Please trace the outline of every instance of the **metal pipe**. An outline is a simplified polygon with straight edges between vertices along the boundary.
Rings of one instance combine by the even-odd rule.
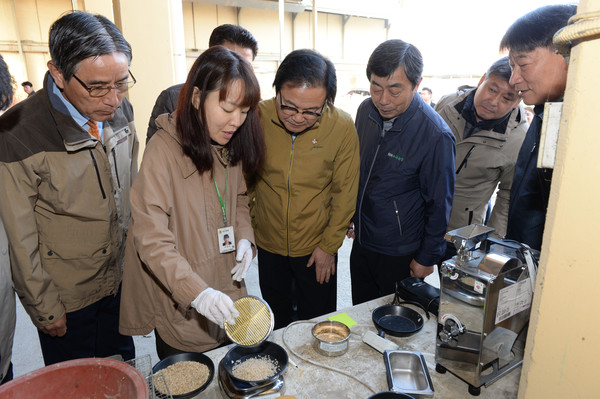
[[[317,18],[318,14],[317,7],[317,0],[313,0],[313,50],[317,50],[317,31],[318,33]]]
[[[280,63],[283,59],[284,51],[284,23],[285,11],[284,6],[285,8],[284,0],[279,0],[278,4],[279,6],[279,14],[280,46],[280,50],[279,59]]]
[[[27,78],[28,74],[27,73],[27,69],[26,65],[27,65],[26,59],[23,52],[18,23],[15,4],[15,0],[11,0],[11,6],[13,17],[15,27],[15,31],[18,49],[20,57],[22,61],[23,76]]]

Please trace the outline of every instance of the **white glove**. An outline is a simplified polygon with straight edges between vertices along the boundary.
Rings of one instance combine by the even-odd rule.
[[[251,243],[246,239],[240,239],[237,245],[236,256],[237,264],[231,271],[232,279],[239,282],[243,280],[251,263],[252,259],[252,254]]]
[[[225,319],[231,324],[235,324],[234,318],[239,317],[239,312],[235,309],[234,304],[231,298],[222,292],[209,287],[200,293],[197,298],[192,301],[191,306],[193,307],[202,315],[219,326],[223,327]]]

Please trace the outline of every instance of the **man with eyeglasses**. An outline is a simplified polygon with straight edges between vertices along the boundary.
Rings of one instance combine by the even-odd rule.
[[[350,260],[353,304],[362,303],[394,292],[397,283],[410,276],[423,278],[433,272],[435,263],[439,260],[446,248],[444,239],[453,198],[455,179],[455,139],[447,124],[420,96],[417,91],[422,80],[423,60],[421,53],[416,47],[401,40],[389,40],[380,44],[370,56],[366,70],[370,85],[371,98],[366,99],[358,108],[356,122],[360,143],[361,171],[356,212],[347,235],[354,239]]]
[[[250,205],[258,251],[259,280],[262,295],[272,308],[275,318],[275,328],[281,328],[298,319],[308,319],[336,310],[336,280],[337,251],[343,242],[346,229],[353,213],[358,182],[359,162],[358,139],[351,116],[333,105],[337,88],[335,69],[331,61],[313,50],[296,50],[288,55],[277,70],[274,82],[276,97],[260,103],[261,123],[264,132],[267,155],[264,167],[256,176],[248,176]]]
[[[50,59],[42,90],[28,100],[17,104],[0,117],[0,212],[8,237],[15,290],[38,331],[45,365],[78,358],[120,355],[126,360],[136,356],[132,338],[118,333],[121,273],[125,243],[130,213],[129,202],[130,187],[137,170],[137,143],[132,106],[123,96],[136,82],[129,69],[132,56],[131,47],[114,24],[102,16],[77,11],[64,15],[52,24],[49,35]]]

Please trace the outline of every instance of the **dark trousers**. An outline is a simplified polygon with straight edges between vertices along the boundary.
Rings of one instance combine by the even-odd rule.
[[[354,305],[358,304],[390,294],[395,293],[396,283],[410,276],[410,264],[415,254],[404,256],[392,256],[370,251],[362,247],[355,238],[353,242],[350,258],[350,266],[352,289],[352,300]]]
[[[121,355],[125,361],[135,358],[135,350],[132,337],[123,335],[118,332],[119,323],[120,289],[116,296],[110,295],[84,308],[66,314],[67,332],[63,337],[53,337],[40,331],[38,331],[45,366],[64,361],[81,358],[100,357],[107,357],[115,355]]]
[[[0,377],[3,377],[1,381],[0,380],[0,385],[4,384],[12,380],[13,378],[13,368],[12,361],[9,365],[9,367],[6,373],[6,375]]]
[[[310,256],[296,257],[283,256],[271,253],[259,247],[258,252],[259,281],[262,296],[272,309],[275,317],[275,329],[284,327],[296,320],[307,320],[336,310],[337,292],[337,274],[332,275],[328,283],[319,284],[316,279],[316,271],[314,263],[310,268],[306,267]],[[337,269],[337,254],[334,261]]]
[[[160,360],[162,360],[167,357],[173,355],[179,354],[185,352],[171,346],[164,342],[158,333],[156,329],[154,331],[157,354]]]

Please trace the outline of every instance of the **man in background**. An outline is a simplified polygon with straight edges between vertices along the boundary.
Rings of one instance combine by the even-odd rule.
[[[360,180],[355,214],[347,236],[354,239],[350,260],[353,305],[395,292],[395,284],[410,276],[425,277],[433,272],[435,264],[445,251],[446,245],[444,240],[454,191],[455,138],[442,118],[418,96],[417,91],[422,80],[423,60],[421,53],[416,47],[401,40],[389,40],[379,45],[369,58],[366,71],[370,84],[371,98],[366,98],[357,111],[356,123],[360,144]]]
[[[517,91],[509,82],[511,72],[508,57],[503,57],[490,66],[479,82],[477,88],[466,91],[461,91],[442,97],[435,108],[451,129],[456,139],[456,152],[455,169],[456,179],[453,204],[448,227],[448,231],[475,223],[486,224],[487,211],[491,197],[498,187],[496,200],[487,225],[496,229],[494,233],[498,237],[503,238],[506,231],[510,193],[517,156],[528,127],[526,116]]]
[[[35,92],[35,91],[31,82],[27,81],[21,83],[22,86],[24,91],[28,94],[28,97],[32,96]]]
[[[131,104],[123,96],[136,81],[129,69],[132,56],[131,47],[114,24],[103,16],[76,11],[64,15],[52,24],[49,34],[50,59],[43,87],[35,96],[12,107],[0,119],[0,213],[8,238],[15,291],[38,331],[44,362],[48,365],[72,359],[120,355],[126,360],[136,356],[132,338],[118,333],[121,279],[125,244],[130,214],[129,194],[132,181],[137,171],[138,146]]]
[[[562,102],[566,86],[568,63],[563,56],[557,53],[553,43],[553,37],[556,32],[567,25],[569,18],[576,14],[576,5],[549,5],[537,9],[521,17],[510,26],[501,41],[500,50],[509,50],[509,56],[512,73],[510,82],[520,94],[525,104],[534,106],[535,115],[524,140],[518,156],[511,191],[506,238],[521,242],[538,251],[541,249],[552,176],[552,169],[538,168],[537,164],[541,129],[545,102]]]
[[[423,87],[419,94],[423,100],[424,101],[433,108],[437,104],[432,102],[432,91],[431,89],[427,87]]]
[[[297,50],[290,53],[279,66],[274,81],[276,97],[260,102],[261,125],[263,129],[267,154],[264,167],[249,183],[250,210],[258,249],[259,282],[262,295],[272,309],[275,316],[275,329],[284,327],[296,320],[304,320],[335,311],[337,298],[337,251],[341,246],[354,209],[352,198],[356,198],[359,168],[358,138],[351,116],[333,105],[337,89],[337,79],[334,65],[331,61],[313,50]]]
[[[209,47],[217,45],[222,45],[239,54],[247,60],[251,64],[257,55],[258,49],[258,44],[252,33],[238,25],[224,24],[217,27],[213,30],[209,39]],[[178,96],[184,83],[169,87],[162,91],[158,97],[152,111],[148,126],[146,143],[158,129],[155,121],[159,114],[171,113],[176,109]]]

